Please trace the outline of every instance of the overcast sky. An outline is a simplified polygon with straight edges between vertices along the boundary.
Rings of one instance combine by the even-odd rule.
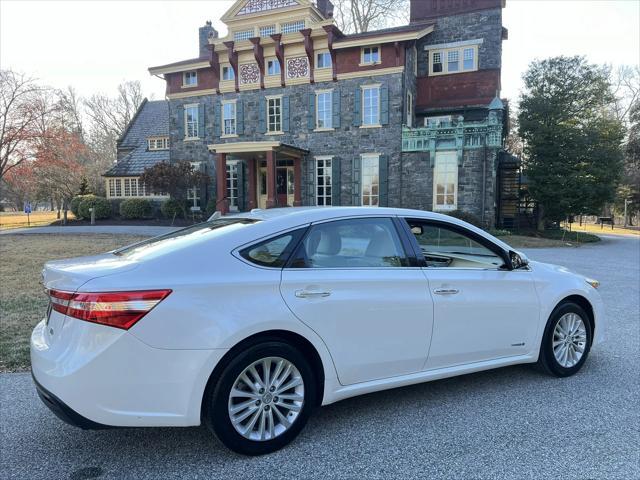
[[[145,95],[158,99],[164,97],[164,82],[148,74],[146,68],[198,56],[197,29],[209,18],[218,30],[225,31],[224,26],[217,20],[233,2],[220,0],[185,1],[59,1],[0,0],[0,66],[27,73],[54,87],[74,86],[81,95],[88,96],[95,92],[114,94],[117,85],[124,80],[141,80]],[[640,0],[600,1],[578,0],[507,0],[503,23],[509,30],[509,38],[504,44],[502,79],[502,97],[516,98],[521,86],[521,76],[532,59],[558,55],[586,55],[591,62],[632,65],[640,63]]]

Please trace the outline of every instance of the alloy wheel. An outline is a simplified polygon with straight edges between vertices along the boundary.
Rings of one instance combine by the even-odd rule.
[[[576,313],[570,312],[561,316],[554,329],[552,343],[555,358],[559,365],[565,368],[570,368],[576,365],[582,358],[586,349],[587,335],[585,324],[582,318]]]
[[[236,431],[249,440],[258,441],[271,440],[288,430],[295,421],[302,410],[304,402],[304,381],[299,371],[293,363],[281,357],[266,357],[254,362],[242,371],[233,384],[228,401],[228,413],[231,422]]]

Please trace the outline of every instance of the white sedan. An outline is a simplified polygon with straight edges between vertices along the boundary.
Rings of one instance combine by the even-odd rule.
[[[400,209],[336,207],[272,209],[216,219],[102,255],[46,263],[42,278],[51,303],[46,317],[34,329],[31,340],[32,375],[42,400],[63,420],[84,428],[208,425],[224,444],[237,452],[253,455],[271,452],[289,443],[300,432],[314,408],[361,394],[515,364],[536,362],[548,373],[562,377],[576,373],[584,363],[592,346],[604,340],[605,320],[597,282],[556,266],[533,262],[489,234],[462,221],[435,213]]]

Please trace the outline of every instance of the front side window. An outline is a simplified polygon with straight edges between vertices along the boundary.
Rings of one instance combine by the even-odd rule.
[[[198,115],[198,109],[199,111],[197,104],[192,106],[185,106],[184,110],[185,120],[185,134],[186,138],[198,138],[199,134]]]
[[[316,94],[316,128],[332,128],[332,92],[320,92]]]
[[[122,184],[121,179],[117,178],[116,180],[115,178],[115,196],[118,197],[122,196]]]
[[[363,103],[362,116],[363,114],[362,123],[364,125],[380,125],[380,90],[378,86],[374,87],[366,87],[362,89],[362,97]]]
[[[427,266],[436,268],[441,267],[495,269],[499,268],[504,264],[504,260],[496,253],[480,243],[462,229],[452,228],[439,224],[432,224],[426,221],[414,220],[407,220],[425,258]]]
[[[329,52],[322,52],[317,54],[317,57],[316,68],[330,68],[331,66],[331,57]]]
[[[308,233],[295,252],[291,264],[292,268],[383,268],[408,266],[408,262],[393,222],[388,218],[361,218],[335,221],[314,225],[310,229]]]
[[[435,161],[434,184],[434,210],[455,210],[457,202],[457,187],[458,177],[457,152],[437,152]]]
[[[379,206],[379,155],[362,155],[362,181],[361,179],[362,195],[361,202],[362,206]]]
[[[380,63],[380,50],[378,46],[374,47],[364,47],[362,50],[362,63],[367,64]]]
[[[267,75],[280,75],[281,72],[280,65],[279,61],[276,59],[272,59],[267,61]]]
[[[197,73],[196,71],[192,71],[190,72],[184,72],[183,79],[183,85],[186,86],[196,86],[197,84]]]
[[[267,98],[268,129],[269,132],[282,132],[282,98],[280,97]]]
[[[223,104],[222,108],[223,116],[223,135],[236,135],[236,106],[235,102],[229,102]]]
[[[236,79],[235,78],[235,74],[233,69],[229,66],[223,66],[222,69],[222,80],[228,81]]]
[[[316,206],[332,206],[332,158],[316,158]]]

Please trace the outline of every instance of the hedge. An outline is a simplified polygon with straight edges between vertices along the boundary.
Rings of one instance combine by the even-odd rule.
[[[471,224],[479,228],[484,228],[481,219],[475,215],[471,213],[459,210],[454,210],[449,212],[446,212],[446,214],[453,217]]]
[[[153,209],[150,200],[139,198],[124,199],[120,204],[119,211],[121,217],[125,219],[143,219],[152,217]]]
[[[90,208],[94,208],[95,219],[106,219],[111,217],[111,205],[109,201],[103,197],[92,196],[83,199],[80,203],[78,210],[81,218],[87,219],[91,218]]]
[[[165,217],[170,219],[179,218],[183,218],[185,210],[185,202],[171,198],[164,201],[161,205],[161,212]]]
[[[81,216],[79,210],[80,203],[85,199],[90,198],[95,198],[96,196],[92,194],[89,194],[85,195],[78,195],[72,198],[71,202],[70,203],[69,208],[76,218],[81,218]]]

